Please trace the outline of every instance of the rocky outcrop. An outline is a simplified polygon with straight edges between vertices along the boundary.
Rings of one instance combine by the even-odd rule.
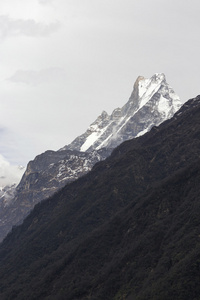
[[[57,151],[48,151],[37,156],[34,160],[29,162],[26,170],[17,188],[12,189],[13,197],[9,202],[4,200],[0,202],[0,239],[1,241],[11,229],[13,225],[19,224],[35,205],[37,203],[47,198],[53,194],[68,183],[82,176],[92,169],[95,164],[101,160],[105,159],[112,151],[108,149],[103,149],[98,151],[93,151],[89,153],[69,150]]]

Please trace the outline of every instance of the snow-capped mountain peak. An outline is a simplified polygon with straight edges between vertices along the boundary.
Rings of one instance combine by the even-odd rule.
[[[113,148],[117,146],[122,142],[129,139],[140,136],[150,130],[152,126],[159,124],[167,119],[171,118],[174,114],[182,105],[180,99],[166,81],[165,75],[162,73],[157,73],[150,78],[144,78],[143,76],[139,76],[134,84],[133,91],[128,102],[121,108],[115,109],[110,116],[104,111],[102,113],[89,127],[86,132],[74,140],[71,144],[59,150],[64,150],[68,149],[72,150],[87,151],[98,150],[105,147],[108,148]]]
[[[26,170],[18,186],[4,187],[0,193],[0,242],[12,227],[12,226],[22,221],[35,204],[55,193],[59,189],[71,181],[76,179],[90,171],[94,164],[104,159],[109,156],[114,148],[124,141],[146,133],[153,126],[158,125],[165,120],[173,116],[181,105],[179,97],[175,94],[173,90],[167,83],[164,74],[154,74],[150,79],[139,76],[134,85],[133,91],[127,103],[121,108],[115,108],[110,116],[104,110],[93,123],[88,128],[86,132],[75,139],[72,143],[57,151],[47,151],[37,156],[34,160],[29,162]],[[6,169],[10,165],[4,161]],[[1,156],[0,158],[0,168],[1,166]]]

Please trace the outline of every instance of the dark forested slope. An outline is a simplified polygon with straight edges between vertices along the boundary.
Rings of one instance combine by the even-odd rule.
[[[12,299],[135,299],[139,300],[150,299],[200,299],[199,279],[200,275],[200,204],[199,200],[200,190],[200,96],[187,102],[172,119],[154,128],[144,136],[124,143],[117,148],[108,159],[95,165],[90,173],[67,186],[52,197],[37,205],[21,226],[15,227],[0,246],[0,299]]]

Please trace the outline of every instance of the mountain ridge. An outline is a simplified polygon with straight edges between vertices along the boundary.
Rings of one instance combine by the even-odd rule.
[[[84,299],[143,300],[174,299],[178,300],[197,299],[200,291],[199,284],[200,245],[199,234],[200,230],[199,221],[199,189],[200,171],[199,164],[200,134],[200,96],[184,105],[172,119],[166,121],[143,136],[125,142],[117,147],[109,157],[95,165],[89,173],[67,185],[53,196],[37,205],[21,225],[13,229],[0,246],[0,277],[2,284],[0,291],[1,299],[28,299],[53,299]]]
[[[57,151],[47,151],[28,163],[27,168],[20,182],[15,191],[15,197],[10,202],[8,207],[1,206],[0,215],[0,241],[5,236],[12,227],[22,221],[36,203],[50,196],[65,185],[90,171],[95,164],[109,156],[114,148],[124,141],[139,136],[150,130],[152,126],[158,125],[163,121],[173,116],[181,105],[180,99],[166,81],[165,75],[157,73],[148,79],[140,76],[136,81],[130,97],[127,103],[121,108],[115,108],[110,116],[104,110],[101,115],[91,124],[85,133],[78,137],[70,144]]]

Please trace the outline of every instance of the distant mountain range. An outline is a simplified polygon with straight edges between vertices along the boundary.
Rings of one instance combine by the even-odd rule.
[[[0,190],[2,190],[5,186],[9,186],[15,184],[17,185],[20,181],[24,172],[25,171],[23,166],[11,165],[8,160],[0,154]]]
[[[200,192],[200,95],[184,104],[175,115],[158,126],[153,126],[149,132],[137,138],[126,141],[115,148],[110,156],[95,165],[89,173],[68,184],[48,199],[37,204],[22,225],[15,227],[0,245],[0,299],[5,300],[10,299],[75,300],[96,299],[115,300],[163,300],[174,299],[178,300],[199,299],[200,291],[199,279],[200,265],[200,224],[199,220],[200,206],[199,196]]]
[[[8,206],[10,202],[13,198],[15,194],[16,187],[20,181],[25,170],[25,168],[21,166],[13,165],[12,165],[1,155],[0,154],[0,209],[2,208],[1,207]]]
[[[116,108],[110,116],[105,111],[91,124],[86,132],[78,137],[70,144],[57,151],[48,151],[37,156],[34,160],[29,162],[26,170],[17,188],[10,190],[2,195],[0,199],[0,240],[2,240],[11,229],[13,225],[19,224],[35,205],[37,203],[53,194],[68,183],[76,179],[90,171],[95,164],[109,156],[114,148],[124,141],[137,137],[149,131],[153,126],[157,126],[164,121],[172,117],[177,110],[181,107],[181,101],[167,82],[164,74],[155,74],[149,79],[139,76],[134,85],[133,91],[127,103],[121,108]]]

